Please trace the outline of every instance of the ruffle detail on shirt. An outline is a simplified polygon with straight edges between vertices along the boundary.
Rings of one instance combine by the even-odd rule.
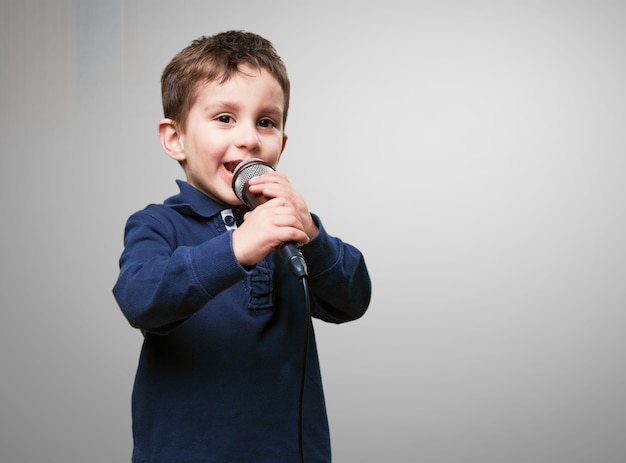
[[[273,308],[273,269],[271,264],[271,260],[266,258],[256,264],[249,277],[247,282],[249,285],[249,310],[255,310]]]

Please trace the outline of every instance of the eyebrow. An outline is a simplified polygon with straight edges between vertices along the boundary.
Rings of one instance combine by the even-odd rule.
[[[284,114],[284,110],[281,106],[273,105],[267,105],[266,107],[262,108],[262,113],[270,115],[276,117],[280,117]]]
[[[224,108],[229,109],[236,109],[240,106],[238,104],[227,101],[220,101],[216,102],[212,101],[214,102],[210,102],[203,106],[203,112],[208,112],[215,111],[218,109]]]

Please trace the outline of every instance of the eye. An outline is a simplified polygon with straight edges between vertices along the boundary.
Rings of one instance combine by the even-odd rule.
[[[258,123],[259,126],[265,128],[275,127],[275,126],[274,122],[270,119],[266,118],[262,119],[260,119]]]
[[[215,119],[218,121],[222,123],[228,124],[233,122],[233,118],[231,116],[227,115],[220,115]]]

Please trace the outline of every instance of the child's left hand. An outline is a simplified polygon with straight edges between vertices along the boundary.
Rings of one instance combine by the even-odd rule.
[[[298,220],[303,226],[304,231],[311,240],[318,232],[318,228],[313,221],[307,205],[304,199],[293,187],[285,175],[279,172],[269,172],[253,178],[248,181],[249,192],[253,194],[261,194],[269,199],[276,198],[282,198],[288,202],[294,209]]]

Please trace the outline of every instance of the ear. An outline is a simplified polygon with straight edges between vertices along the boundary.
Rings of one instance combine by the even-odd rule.
[[[163,148],[169,157],[179,162],[185,161],[186,157],[183,144],[181,140],[181,134],[178,129],[175,121],[171,119],[165,118],[158,123],[158,132],[160,141]]]
[[[287,142],[288,136],[287,134],[283,134],[282,146],[277,160],[276,163],[279,161],[285,148]]]

